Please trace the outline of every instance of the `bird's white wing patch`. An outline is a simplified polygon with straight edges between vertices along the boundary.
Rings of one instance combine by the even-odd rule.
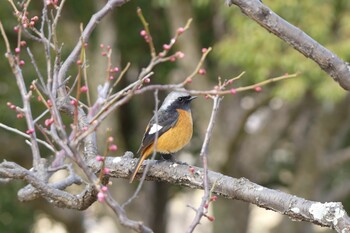
[[[157,132],[163,128],[163,126],[157,124],[153,124],[150,129],[149,132],[149,134],[153,134]]]

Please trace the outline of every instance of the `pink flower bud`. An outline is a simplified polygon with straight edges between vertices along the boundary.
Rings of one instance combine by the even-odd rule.
[[[85,85],[81,87],[80,90],[82,93],[86,93],[88,91],[88,87]]]
[[[261,92],[262,90],[263,89],[259,86],[255,88],[256,93],[257,92]]]
[[[141,30],[140,33],[141,36],[145,37],[147,34],[148,33],[144,30]]]
[[[50,107],[52,107],[52,103],[50,99],[46,101],[47,105]]]
[[[76,64],[79,65],[83,64],[82,63],[82,61],[81,60],[77,60]]]
[[[15,26],[14,29],[14,30],[16,33],[19,32],[19,26]]]
[[[235,91],[237,90],[233,88],[231,90],[230,88],[230,92],[233,96],[234,95],[238,92]]]
[[[109,142],[113,142],[114,140],[115,139],[111,136],[109,137],[108,137],[107,141]]]
[[[31,21],[38,21],[39,17],[38,19],[38,16],[35,16],[31,18]]]
[[[9,107],[13,104],[11,102],[7,102],[7,104],[5,104]]]
[[[213,195],[210,199],[211,201],[215,201],[219,198],[218,197],[214,195],[214,197]]]
[[[26,41],[20,41],[20,46],[24,47],[25,46],[27,45]]]
[[[74,99],[70,101],[70,104],[74,106],[77,106],[78,104],[77,100]]]
[[[11,106],[10,104],[10,109],[15,110],[16,109],[16,105],[12,104]]]
[[[34,129],[29,129],[25,132],[29,135],[30,135],[34,133]]]
[[[20,66],[24,66],[25,65],[25,61],[24,60],[20,60],[19,63]]]
[[[113,70],[113,72],[116,72],[114,73],[119,72],[119,68],[118,67],[114,67]]]
[[[206,48],[202,48],[202,53],[206,53],[208,49]]]
[[[117,145],[113,144],[109,146],[109,151],[116,151],[118,149]]]
[[[19,51],[21,51],[19,47],[16,47],[15,49],[15,53],[17,53],[17,54],[21,52]]]
[[[108,187],[106,186],[102,186],[101,189],[102,192],[104,192],[108,191]]]
[[[100,48],[104,48],[104,44],[101,43],[100,46]]]
[[[212,222],[215,221],[215,217],[213,216],[207,216],[208,220]]]
[[[148,78],[146,78],[142,81],[145,83],[150,83],[150,79]]]
[[[199,68],[198,74],[203,75],[207,74],[206,73],[206,70],[202,68],[200,70]]]
[[[34,27],[35,23],[34,21],[30,21],[29,25],[30,27]]]
[[[105,167],[104,170],[104,174],[109,174],[110,173],[110,169]]]
[[[97,161],[103,161],[104,159],[105,158],[99,155],[97,155],[96,158]]]
[[[48,127],[54,122],[53,118],[49,118],[51,119],[46,119],[44,123],[46,127]]]
[[[19,113],[15,116],[19,119],[20,119],[24,117],[22,113]]]
[[[115,77],[111,75],[110,77],[109,75],[109,80],[113,80],[114,78]]]
[[[103,192],[99,192],[97,195],[97,198],[99,202],[104,202],[105,200],[105,194]]]
[[[179,27],[177,30],[178,35],[179,34],[182,34],[185,30],[183,27]]]
[[[176,61],[176,57],[175,56],[171,56],[173,57],[169,57],[171,58],[169,59],[171,62],[175,62]]]
[[[164,50],[168,51],[171,47],[170,45],[166,44],[164,44],[163,47]]]
[[[106,52],[102,52],[101,54],[102,56],[106,56],[108,54]]]
[[[164,57],[166,55],[162,52],[161,52],[157,55],[160,57]]]
[[[177,58],[183,58],[185,55],[183,52],[179,51],[177,52],[175,53],[177,54],[175,54]]]

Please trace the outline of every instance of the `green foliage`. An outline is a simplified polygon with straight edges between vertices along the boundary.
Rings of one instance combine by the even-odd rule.
[[[276,87],[275,94],[290,100],[296,100],[298,96],[302,96],[305,91],[310,90],[319,100],[338,101],[347,94],[333,81],[313,62],[307,59],[284,42],[272,34],[267,33],[264,29],[251,20],[239,13],[239,9],[229,10],[223,7],[221,14],[226,18],[228,32],[226,36],[218,42],[214,50],[214,54],[223,68],[232,67],[239,70],[243,70],[247,71],[248,82],[256,82],[285,73],[300,73],[299,77],[294,80],[280,82]],[[338,55],[344,59],[349,58],[349,45],[347,36],[350,32],[350,28],[345,19],[350,16],[342,17],[342,11],[336,7],[338,1],[319,1],[315,0],[305,1],[295,1],[289,0],[282,3],[274,1],[263,2],[278,14],[282,16],[291,23],[299,27],[326,47],[333,48]]]
[[[11,183],[4,185],[0,185],[0,197],[1,195],[0,204],[0,232],[19,233],[30,232],[31,226],[33,225],[34,217],[35,216],[32,208],[30,204],[26,203],[22,204],[15,198],[17,194],[18,189],[23,185],[19,183]]]

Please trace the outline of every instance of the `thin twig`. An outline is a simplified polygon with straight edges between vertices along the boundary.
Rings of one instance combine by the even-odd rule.
[[[209,201],[210,195],[210,191],[208,175],[208,151],[210,139],[212,135],[212,133],[215,123],[220,103],[223,97],[217,95],[213,97],[213,107],[211,115],[205,136],[201,150],[200,155],[202,159],[203,167],[203,175],[204,193],[203,197],[199,206],[196,210],[196,215],[193,220],[187,231],[187,233],[192,233],[196,227],[200,222],[201,218],[207,214],[207,208],[205,208],[205,203],[206,205]]]
[[[137,8],[137,13],[142,23],[147,34],[149,40],[148,43],[150,48],[150,52],[153,60],[154,59],[156,58],[156,52],[153,41],[150,31],[149,26],[149,24],[144,17],[142,11],[140,7]]]
[[[8,131],[12,132],[28,139],[30,139],[30,136],[28,134],[24,133],[21,131],[15,128],[13,128],[4,124],[0,123],[0,127]],[[42,139],[37,139],[37,141],[43,145],[50,150],[50,151],[55,152],[55,149],[45,141],[41,140]]]

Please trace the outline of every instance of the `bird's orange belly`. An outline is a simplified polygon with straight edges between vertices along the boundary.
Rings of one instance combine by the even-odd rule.
[[[177,109],[179,114],[179,118],[175,126],[171,128],[166,132],[159,137],[157,141],[156,151],[162,153],[167,154],[174,153],[178,151],[188,144],[191,138],[192,138],[193,128],[191,113],[185,110]],[[146,150],[143,154],[150,154],[153,152],[154,146],[152,143]]]

